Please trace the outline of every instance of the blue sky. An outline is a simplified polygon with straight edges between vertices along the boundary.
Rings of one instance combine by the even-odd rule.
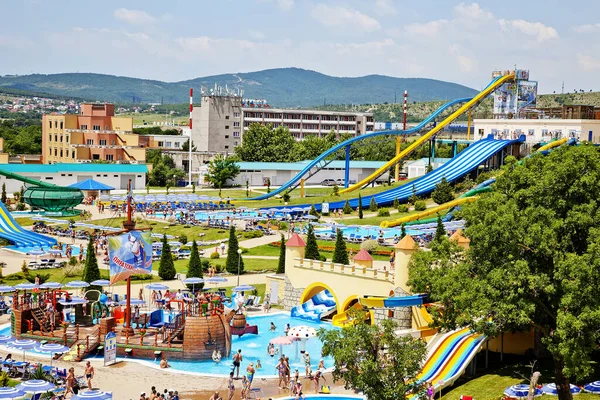
[[[253,71],[268,68],[295,66],[337,76],[356,76],[379,74],[401,77],[423,77],[457,82],[476,88],[486,86],[493,69],[526,68],[531,69],[531,78],[540,81],[540,92],[560,91],[563,80],[566,92],[575,89],[600,90],[600,42],[596,38],[600,32],[600,2],[592,0],[559,1],[555,0],[515,0],[467,2],[444,0],[306,0],[134,1],[0,0],[0,9],[3,22],[0,26],[0,74],[58,73],[63,72],[95,72],[168,81],[178,81],[207,75]]]

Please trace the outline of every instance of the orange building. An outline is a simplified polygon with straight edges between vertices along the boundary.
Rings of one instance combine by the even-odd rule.
[[[80,114],[76,115],[72,114],[60,115],[56,114],[44,115],[42,125],[43,163],[65,163],[103,161],[125,163],[145,163],[145,149],[140,147],[139,136],[132,133],[133,121],[132,117],[114,117],[114,104],[84,103],[80,105]]]

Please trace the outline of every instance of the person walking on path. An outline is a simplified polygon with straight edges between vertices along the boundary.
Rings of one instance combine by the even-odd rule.
[[[88,390],[92,390],[93,389],[92,380],[94,377],[94,372],[95,374],[94,368],[91,364],[89,360],[88,362],[87,360],[85,370],[85,374],[87,381]]]

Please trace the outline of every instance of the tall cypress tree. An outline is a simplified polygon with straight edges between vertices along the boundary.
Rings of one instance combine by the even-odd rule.
[[[90,236],[87,247],[86,259],[82,277],[83,281],[90,283],[101,278],[101,276],[97,261],[96,254],[95,256],[94,240],[92,236]],[[89,286],[87,290],[96,290],[101,291],[103,287],[91,285],[93,286]]]
[[[2,185],[1,200],[3,204],[7,206],[7,201],[6,186],[4,182]]]
[[[345,241],[341,230],[337,228],[336,236],[336,240],[335,247],[332,260],[335,263],[343,264],[345,265],[349,264],[349,259]]]
[[[447,236],[447,233],[443,224],[442,219],[440,215],[438,215],[437,218],[437,224],[434,239],[435,242],[441,242],[443,238]]]
[[[239,272],[241,275],[244,271],[244,266],[243,259],[238,253],[239,246],[238,241],[236,234],[235,226],[232,224],[230,228],[230,233],[229,237],[227,254],[226,265],[226,271],[232,274],[237,274],[239,267]]]
[[[406,231],[405,223],[402,223],[401,228],[401,234],[400,239],[404,238],[406,235],[407,234]]]
[[[186,277],[190,277],[203,278],[202,265],[196,241],[193,241]],[[194,289],[198,288],[201,289],[205,284],[196,284],[194,285],[187,285],[189,289]]]
[[[162,243],[161,258],[160,258],[158,274],[161,279],[166,280],[171,280],[175,278],[176,274],[176,270],[175,268],[170,245],[168,244],[166,235],[167,234],[163,235]]]
[[[369,209],[371,211],[377,211],[378,209],[378,205],[374,197],[372,197],[370,202]]]
[[[320,256],[317,243],[316,238],[312,224],[309,224],[307,232],[307,238],[305,252],[305,258],[308,259],[319,260]]]
[[[285,272],[285,260],[286,248],[284,236],[285,235],[281,234],[281,242],[279,258],[277,272],[279,274],[284,274]]]
[[[358,203],[358,215],[359,219],[363,219],[363,214],[362,197],[360,193],[359,192]]]

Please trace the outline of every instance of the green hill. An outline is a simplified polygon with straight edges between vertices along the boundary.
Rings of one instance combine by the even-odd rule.
[[[304,107],[327,104],[365,104],[393,102],[395,95],[400,102],[404,91],[408,89],[412,101],[424,101],[441,100],[473,96],[477,91],[459,84],[424,78],[397,78],[379,75],[372,75],[354,78],[330,76],[313,71],[296,68],[280,68],[247,73],[227,74],[204,77],[178,82],[168,82],[90,73],[38,74],[18,76],[13,75],[0,77],[0,89],[4,88],[121,103],[145,103],[150,102],[161,103],[186,103],[190,86],[198,95],[200,87],[213,88],[216,84],[224,88],[243,90],[245,98],[267,99],[271,105],[283,107]]]

